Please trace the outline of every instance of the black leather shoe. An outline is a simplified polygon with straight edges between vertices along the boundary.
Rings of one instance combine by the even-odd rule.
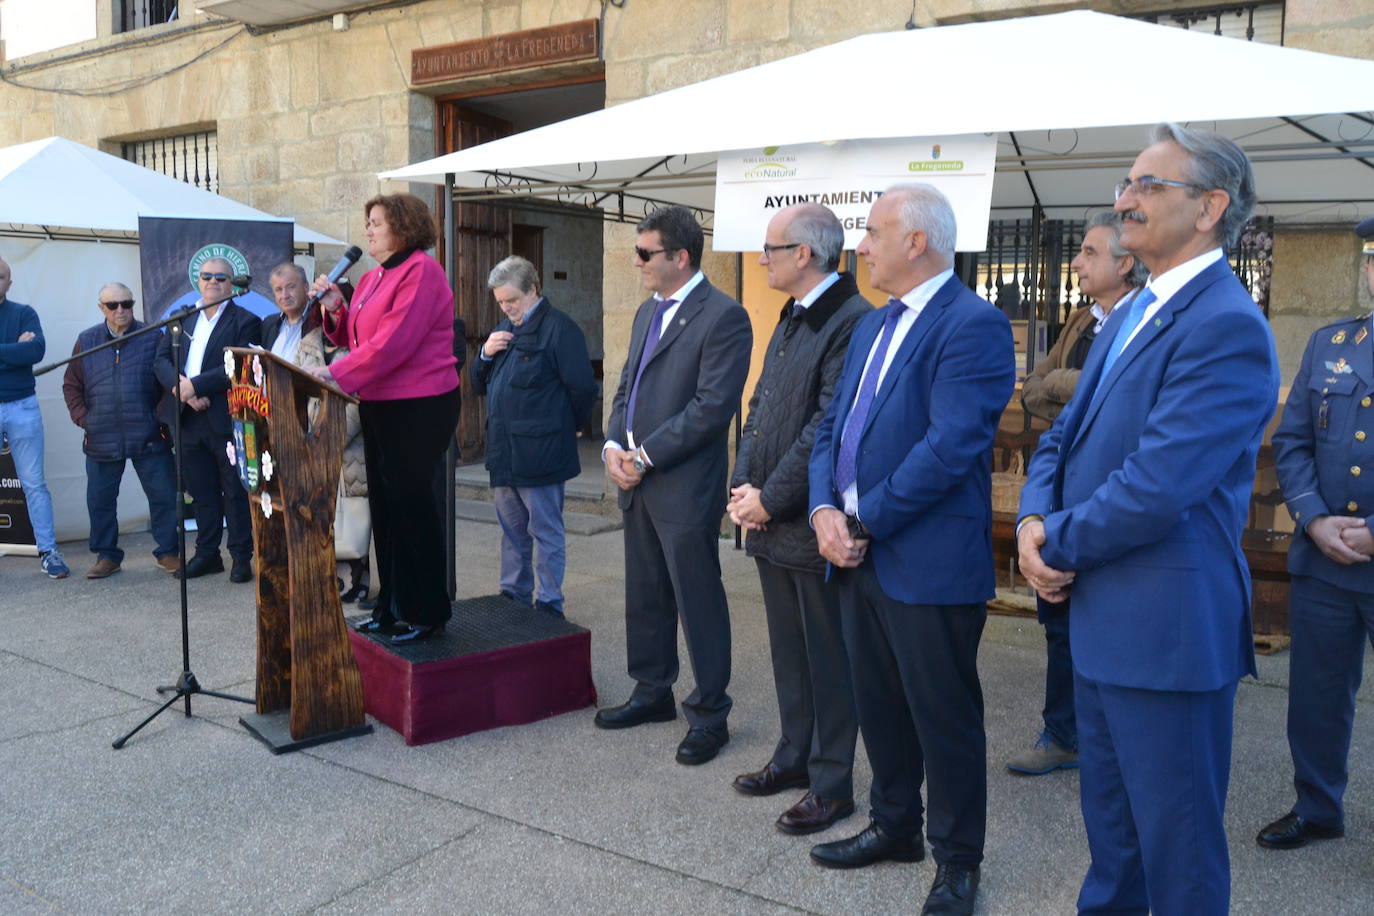
[[[340,599],[342,603],[353,603],[366,595],[370,586],[364,583],[354,583],[345,591],[341,592]]]
[[[1296,849],[1313,840],[1339,838],[1344,836],[1344,828],[1334,828],[1322,826],[1305,820],[1295,813],[1289,814],[1266,826],[1257,835],[1256,840],[1259,846],[1271,849]]]
[[[884,833],[872,820],[867,828],[851,838],[817,845],[809,853],[815,863],[827,868],[844,869],[858,868],[886,860],[902,862],[919,862],[925,857],[924,841],[919,837],[902,839],[891,837]]]
[[[728,728],[723,725],[716,727],[692,726],[678,747],[676,754],[676,760],[679,764],[692,766],[703,764],[715,758],[720,750],[729,740]]]
[[[222,558],[217,554],[212,555],[196,555],[187,561],[184,571],[173,574],[178,578],[193,579],[209,574],[225,572]]]
[[[594,724],[602,729],[615,729],[628,728],[651,722],[668,722],[676,718],[676,706],[673,697],[669,696],[663,700],[656,703],[645,703],[632,698],[624,704],[599,710],[595,715]]]
[[[733,782],[733,788],[742,794],[755,797],[771,796],[788,789],[809,787],[809,777],[806,771],[785,771],[771,759],[763,768],[757,771],[740,775]]]
[[[254,580],[254,573],[251,559],[234,559],[229,576],[230,581],[236,583],[245,583]]]
[[[921,912],[921,916],[945,916],[952,913],[958,916],[972,916],[979,880],[979,868],[961,866],[953,864],[939,864],[933,884]]]
[[[390,641],[393,645],[409,645],[428,640],[443,634],[445,629],[444,623],[433,626],[411,626],[406,630],[392,637]]]
[[[804,835],[822,831],[854,813],[855,807],[852,799],[826,799],[808,791],[800,801],[781,815],[775,825],[779,831],[792,835]]]
[[[356,632],[364,634],[391,635],[400,632],[403,627],[397,620],[380,620],[373,618],[359,624],[354,628]]]

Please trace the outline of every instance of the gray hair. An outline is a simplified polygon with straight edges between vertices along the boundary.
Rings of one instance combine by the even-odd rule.
[[[488,288],[493,290],[503,285],[513,285],[523,293],[530,293],[539,286],[539,277],[536,269],[530,261],[517,255],[512,255],[502,260],[490,271],[487,281]]]
[[[945,195],[935,187],[927,183],[903,183],[889,187],[883,196],[895,195],[899,205],[899,217],[903,229],[908,232],[921,231],[926,232],[928,247],[947,261],[953,263],[957,233],[957,223],[953,209]]]
[[[838,267],[844,244],[844,232],[838,217],[825,206],[814,203],[799,204],[787,227],[785,235],[788,243],[801,244],[808,247],[820,270],[827,273],[834,271]]]
[[[217,256],[208,258],[201,263],[200,268],[204,269],[208,264],[217,263],[223,264],[225,268],[225,272],[232,276],[234,272],[232,263],[226,258]]]
[[[1251,163],[1243,150],[1233,141],[1218,134],[1188,129],[1176,123],[1170,122],[1157,125],[1150,134],[1152,143],[1171,141],[1182,147],[1189,155],[1188,180],[1205,188],[1225,191],[1231,200],[1215,231],[1218,240],[1227,250],[1235,245],[1256,204],[1255,181]]]
[[[269,275],[269,279],[275,278],[293,271],[297,273],[299,279],[302,284],[309,285],[308,277],[304,268],[300,265],[294,262],[283,262],[272,269]]]
[[[1109,240],[1108,245],[1111,255],[1118,258],[1125,257],[1132,257],[1132,266],[1124,280],[1132,287],[1142,287],[1149,277],[1149,270],[1142,261],[1124,248],[1121,243],[1121,233],[1122,221],[1121,214],[1114,211],[1097,212],[1087,220],[1084,229],[1084,237],[1092,229],[1101,227],[1107,229]]]
[[[102,299],[107,290],[112,291],[128,299],[134,299],[132,290],[126,285],[117,281],[113,281],[103,285],[98,292],[98,299]]]

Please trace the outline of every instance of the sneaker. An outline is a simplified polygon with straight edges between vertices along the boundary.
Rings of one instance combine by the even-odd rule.
[[[1078,755],[1076,751],[1064,749],[1042,732],[1032,749],[1007,761],[1006,766],[1009,771],[1026,775],[1042,775],[1058,769],[1073,769],[1079,766]]]
[[[51,579],[60,579],[67,578],[71,573],[59,550],[54,549],[40,554],[40,562],[43,570]]]

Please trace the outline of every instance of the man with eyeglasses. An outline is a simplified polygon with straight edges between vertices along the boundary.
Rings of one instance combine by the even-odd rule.
[[[719,561],[720,522],[726,505],[729,424],[739,408],[752,348],[752,332],[747,312],[735,301],[711,285],[699,267],[705,243],[702,228],[686,208],[670,207],[655,211],[638,224],[634,263],[650,296],[635,315],[629,350],[607,424],[602,456],[624,515],[627,667],[635,686],[627,703],[598,711],[594,723],[600,728],[617,729],[676,719],[673,687],[678,675],[677,631],[680,620],[697,686],[681,704],[690,728],[675,754],[680,765],[699,765],[713,759],[729,739],[726,721],[732,702],[727,692],[731,669],[730,621]]]
[[[1288,814],[1265,826],[1256,837],[1261,848],[1285,850],[1344,835],[1344,794],[1349,780],[1348,759],[1366,642],[1374,638],[1374,541],[1374,479],[1361,471],[1373,465],[1374,432],[1374,343],[1370,311],[1320,328],[1311,336],[1273,439],[1277,475],[1296,528],[1289,551],[1291,643],[1287,733],[1294,769],[1295,804]],[[1355,231],[1363,241],[1362,299],[1374,303],[1374,220],[1361,221]]]
[[[81,332],[72,350],[73,357],[108,341],[122,341],[69,363],[63,379],[63,393],[72,421],[84,430],[83,449],[86,455],[87,505],[90,523],[89,548],[98,558],[85,577],[100,580],[120,571],[124,553],[118,546],[117,500],[126,463],[131,461],[147,499],[157,567],[172,574],[179,569],[176,527],[175,480],[169,437],[156,414],[162,391],[152,370],[160,339],[156,333],[141,334],[124,341],[126,335],[145,326],[134,318],[135,299],[128,286],[114,281],[100,288],[97,305],[105,320]]]
[[[1238,680],[1255,672],[1250,613],[1250,575],[1240,544],[1252,490],[1257,452],[1278,397],[1278,364],[1268,323],[1223,256],[1238,239],[1256,199],[1252,166],[1240,146],[1220,136],[1164,123],[1117,190],[1123,247],[1148,267],[1151,276],[1141,293],[1114,311],[1088,355],[1074,394],[1035,451],[1022,495],[1017,533],[1021,570],[1046,602],[1072,601],[1070,621],[1079,752],[1081,806],[1092,860],[1078,899],[1080,913],[1225,914],[1229,908],[1230,876],[1224,813],[1230,768],[1233,710]]]
[[[165,421],[171,426],[171,409],[181,410],[181,441],[175,445],[181,450],[183,479],[192,496],[197,527],[195,552],[179,575],[188,579],[225,571],[219,550],[225,519],[228,524],[228,547],[232,560],[230,582],[247,582],[253,579],[252,559],[253,545],[247,494],[226,451],[232,436],[226,396],[231,383],[224,370],[223,349],[260,344],[261,322],[256,315],[232,302],[232,266],[225,259],[213,258],[202,263],[197,281],[201,296],[196,304],[217,303],[183,322],[180,367],[173,363],[170,332],[163,335],[154,368],[159,383],[172,397],[163,400]]]
[[[44,478],[44,431],[32,368],[45,354],[45,341],[36,310],[7,298],[13,279],[12,269],[4,260],[0,260],[0,440],[7,442],[23,492],[43,571],[52,579],[65,578],[71,573],[56,543],[51,495]]]
[[[838,272],[845,232],[833,211],[811,202],[783,209],[769,221],[759,262],[766,268],[769,287],[789,295],[765,353],[764,365],[753,393],[733,475],[729,509],[732,520],[748,531],[746,552],[756,560],[764,599],[781,735],[765,767],[734,779],[734,790],[749,796],[769,796],[793,787],[808,791],[775,822],[778,830],[795,836],[820,832],[854,812],[852,768],[858,727],[849,668],[840,627],[839,593],[836,583],[826,581],[825,564],[805,515],[809,491],[808,464],[817,426],[832,397],[855,323],[873,308],[860,294],[851,274]]]

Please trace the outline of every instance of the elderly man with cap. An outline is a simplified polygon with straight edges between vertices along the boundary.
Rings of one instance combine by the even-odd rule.
[[[1317,330],[1310,338],[1273,441],[1277,473],[1295,528],[1287,564],[1290,574],[1290,684],[1287,733],[1294,766],[1295,805],[1289,813],[1259,831],[1257,844],[1269,849],[1293,849],[1314,840],[1341,837],[1344,833],[1342,798],[1348,781],[1348,766],[1356,693],[1361,681],[1365,641],[1374,638],[1374,539],[1374,480],[1360,471],[1374,462],[1374,342],[1369,311],[1359,317],[1338,321]],[[1355,231],[1364,239],[1360,297],[1374,299],[1374,220],[1362,221]]]
[[[134,297],[128,286],[114,281],[101,287],[97,299],[103,321],[81,332],[73,346],[73,357],[109,341],[120,341],[68,364],[61,387],[73,423],[82,428],[87,476],[87,505],[90,522],[89,547],[98,558],[85,577],[98,580],[120,571],[124,552],[118,547],[117,499],[127,460],[132,462],[147,498],[157,566],[172,574],[180,568],[178,557],[175,475],[170,443],[156,414],[162,392],[152,370],[161,335],[149,332],[125,340],[126,335],[145,326],[134,318]]]

